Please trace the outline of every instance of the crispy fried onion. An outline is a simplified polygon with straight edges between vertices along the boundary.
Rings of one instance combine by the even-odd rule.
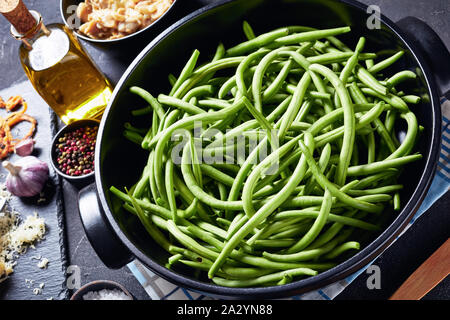
[[[32,137],[35,131],[37,123],[36,119],[25,113],[28,107],[26,102],[19,96],[14,97],[14,102],[20,102],[16,104],[9,110],[15,109],[20,103],[23,108],[17,112],[13,112],[7,115],[6,118],[0,117],[0,160],[6,158],[10,153],[14,152],[14,149],[17,144],[26,139]],[[31,126],[28,132],[21,138],[13,138],[11,131],[14,126],[23,121],[30,122]],[[7,110],[10,108],[6,108]]]

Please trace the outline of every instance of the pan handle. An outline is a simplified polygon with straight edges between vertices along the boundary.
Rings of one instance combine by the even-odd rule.
[[[78,207],[81,220],[87,236],[94,250],[105,265],[109,268],[114,269],[118,269],[124,266],[129,262],[133,260],[133,256],[130,252],[122,243],[112,230],[111,227],[105,218],[98,201],[95,182],[80,190],[78,197]]]
[[[431,71],[434,75],[439,92],[441,96],[445,96],[450,99],[450,53],[443,42],[433,29],[421,20],[415,17],[406,17],[397,22],[397,24],[406,34],[409,40],[413,42],[431,69]]]

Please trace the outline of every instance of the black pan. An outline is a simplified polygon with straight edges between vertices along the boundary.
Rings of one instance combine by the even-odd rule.
[[[80,212],[88,237],[99,256],[108,267],[117,268],[136,258],[157,274],[175,284],[216,297],[253,298],[273,298],[290,296],[322,287],[346,277],[369,263],[386,248],[405,227],[419,207],[428,189],[434,175],[440,146],[441,118],[439,98],[450,89],[450,55],[436,34],[420,20],[412,18],[403,19],[396,24],[381,15],[381,29],[368,30],[366,23],[368,18],[366,6],[351,0],[280,0],[276,1],[248,0],[223,0],[203,8],[187,16],[169,28],[149,44],[133,62],[118,83],[101,123],[96,151],[95,183],[80,192]],[[137,85],[149,89],[155,93],[168,91],[167,74],[172,73],[177,74],[194,48],[198,48],[205,59],[212,54],[219,40],[227,47],[243,40],[241,25],[245,18],[259,34],[280,26],[299,24],[322,28],[350,25],[353,32],[342,38],[353,47],[359,36],[366,36],[369,52],[404,49],[406,53],[392,70],[411,69],[419,74],[417,81],[404,88],[405,92],[413,92],[424,97],[424,102],[413,109],[424,129],[416,150],[422,153],[424,159],[409,166],[401,178],[401,183],[406,186],[401,195],[403,208],[399,214],[391,214],[383,231],[363,241],[363,249],[334,268],[315,276],[277,287],[249,288],[226,288],[215,285],[206,279],[196,279],[188,269],[178,268],[169,270],[164,267],[167,255],[149,236],[136,218],[121,209],[119,201],[110,196],[108,190],[111,185],[119,187],[130,186],[138,179],[147,158],[144,152],[126,141],[121,134],[124,122],[131,120],[130,108],[142,107],[142,101],[128,92],[130,86]],[[405,128],[396,128],[399,133]]]

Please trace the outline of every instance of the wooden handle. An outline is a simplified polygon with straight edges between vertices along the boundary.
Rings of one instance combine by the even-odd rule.
[[[413,273],[391,297],[390,300],[419,300],[424,296],[440,282],[450,274],[450,238],[437,250]]]
[[[20,34],[26,34],[36,26],[36,21],[25,5],[22,0],[0,0],[0,11],[5,17],[15,28]]]

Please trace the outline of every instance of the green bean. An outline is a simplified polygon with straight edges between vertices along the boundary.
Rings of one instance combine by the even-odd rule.
[[[226,51],[224,46],[223,43],[219,43],[219,44],[216,49],[216,51],[213,57],[212,62],[217,61],[223,58],[225,54],[225,50]]]
[[[294,123],[293,121],[290,127],[290,130],[302,132],[308,130],[311,126],[311,124],[304,122],[294,120]]]
[[[325,171],[328,166],[329,161],[331,156],[331,145],[327,143],[323,149],[318,162],[319,167],[322,173],[325,172]],[[312,190],[313,190],[316,184],[315,180],[313,176],[311,176],[306,184],[304,190],[303,188],[303,193],[306,194],[310,194]]]
[[[186,144],[183,154],[181,168],[182,173],[183,177],[186,182],[187,186],[192,193],[201,201],[206,204],[214,208],[230,210],[242,210],[243,206],[242,201],[222,201],[213,197],[204,191],[197,183],[188,163],[190,163],[186,155],[191,154],[188,152],[189,146]]]
[[[355,132],[366,127],[370,122],[375,121],[378,117],[384,110],[384,104],[382,101],[378,104],[368,112],[361,117],[355,125]],[[345,129],[346,131],[345,125],[328,132],[314,138],[317,146],[322,146],[327,143],[343,135],[345,135]]]
[[[309,231],[295,244],[287,250],[287,253],[291,253],[300,251],[307,247],[312,241],[316,238],[323,228],[328,218],[331,208],[332,204],[332,200],[331,193],[325,188],[324,199],[319,214],[313,225]]]
[[[393,107],[400,110],[402,112],[407,112],[410,110],[409,109],[406,103],[399,97],[390,93],[385,94],[387,95],[382,95],[375,91],[370,88],[361,88],[362,92],[369,95],[384,101],[389,104]]]
[[[398,192],[397,191],[394,195],[393,202],[393,207],[395,211],[399,211],[401,207],[400,197],[400,193]]]
[[[302,222],[303,218],[301,217],[302,218],[289,219],[272,223],[268,223],[264,225],[264,227],[260,229],[249,239],[248,239],[246,243],[251,246],[253,246],[256,241],[262,238],[267,238],[271,236],[271,235],[280,232],[282,232],[287,229],[285,228],[290,229],[292,226],[304,224]]]
[[[343,229],[344,226],[345,225],[339,222],[335,222],[326,230],[307,248],[308,250],[313,249],[319,248],[329,242]],[[345,218],[352,218],[355,214],[356,210],[351,210],[351,211],[344,213],[343,216]]]
[[[263,96],[263,100],[267,101],[267,100],[275,95],[280,89],[283,84],[283,83],[291,70],[293,62],[292,60],[288,60],[288,61],[283,67],[277,76],[272,82],[264,91],[262,95]],[[253,89],[253,94],[259,95],[259,91]]]
[[[324,38],[338,35],[349,32],[351,31],[350,27],[342,27],[340,28],[327,29],[321,30],[309,31],[298,33],[291,34],[274,40],[274,43],[278,45],[282,45],[297,44],[303,42],[309,41],[313,41]]]
[[[268,240],[282,240],[288,238],[299,238],[297,237],[304,234],[308,231],[312,224],[308,223],[305,224],[295,225],[278,232],[275,234],[269,237]]]
[[[163,104],[178,108],[188,113],[193,114],[198,114],[205,113],[205,111],[189,103],[179,99],[161,94],[158,97],[158,101],[162,104]]]
[[[333,259],[337,257],[346,251],[353,249],[355,250],[359,250],[360,248],[360,244],[357,242],[353,241],[349,241],[349,242],[344,243],[335,248],[331,251],[323,256],[324,259]]]
[[[189,260],[181,259],[178,261],[184,264],[197,270],[202,270],[207,271],[209,268],[212,262],[203,258],[200,263],[198,260],[194,261]],[[226,277],[227,276],[225,273],[221,272],[220,271],[220,276]]]
[[[375,91],[377,93],[384,96],[388,94],[388,89],[382,85],[380,83],[371,73],[364,68],[358,65],[355,68],[355,73],[359,80],[368,87]]]
[[[148,106],[149,107],[139,108],[141,109],[132,110],[131,113],[134,116],[139,116],[146,115],[150,113],[152,113],[152,108]]]
[[[177,209],[176,201],[174,192],[173,175],[173,163],[171,159],[167,159],[166,163],[165,178],[165,184],[167,192],[168,201],[170,210],[172,214],[172,220],[176,223],[178,222]]]
[[[177,79],[173,74],[169,74],[168,77],[169,82],[172,87],[174,86],[177,80]]]
[[[331,250],[336,246],[336,240],[331,241],[322,247],[298,252],[295,253],[277,254],[267,252],[263,252],[263,256],[271,260],[281,262],[298,262],[312,260],[316,259],[320,256],[327,253]]]
[[[347,62],[342,71],[339,77],[341,81],[345,84],[347,83],[349,77],[352,73],[358,62],[359,56],[364,47],[365,43],[365,38],[361,37],[359,40],[355,49],[355,51]]]
[[[358,190],[350,190],[347,192],[349,195],[358,196],[368,195],[373,194],[390,193],[394,191],[401,190],[403,187],[403,185],[388,185],[390,186],[386,186],[372,189]]]
[[[134,198],[138,198],[142,197],[149,182],[149,176],[151,172],[152,168],[152,163],[153,159],[152,157],[153,153],[150,153],[147,163],[145,167],[142,175],[141,178],[136,185],[136,186],[132,193]]]
[[[334,87],[341,102],[344,113],[344,133],[342,146],[340,156],[340,160],[336,171],[335,182],[339,185],[343,185],[347,174],[347,169],[351,158],[355,136],[355,121],[354,112],[349,94],[341,80],[329,69],[320,65],[311,65],[310,70],[320,73],[328,79]]]
[[[206,222],[202,220],[195,220],[194,223],[199,227],[204,230],[222,239],[226,239],[226,234],[227,234],[226,230],[223,229],[213,224]],[[192,229],[192,225],[187,227],[191,227]],[[216,245],[212,243],[210,243],[213,245]]]
[[[170,96],[174,95],[177,90],[186,79],[190,76],[194,69],[198,59],[200,53],[198,50],[194,50],[190,58],[182,70],[177,80],[173,86],[169,94]]]
[[[225,58],[215,61],[209,63],[195,70],[190,77],[185,80],[179,87],[173,95],[175,97],[179,98],[185,95],[190,89],[213,73],[223,69],[230,68],[239,65],[244,58],[245,57],[233,57],[231,58]]]
[[[405,51],[399,51],[390,57],[382,61],[375,64],[375,65],[368,69],[369,72],[373,74],[375,74],[385,69],[394,63],[403,56],[404,52]]]
[[[128,130],[124,130],[123,132],[123,136],[130,141],[138,145],[142,145],[141,144],[144,139],[140,134],[134,131]]]
[[[176,110],[171,110],[170,112],[165,119],[164,122],[162,129],[163,130],[165,130],[166,129],[178,119],[180,112],[180,110],[174,109]]]
[[[329,52],[331,53],[327,53],[320,55],[305,58],[311,63],[320,64],[331,64],[340,63],[346,61],[350,58],[354,56],[352,52]],[[367,54],[362,53],[358,55],[358,60],[368,59],[376,57],[376,55],[367,53]]]
[[[252,28],[248,22],[244,20],[243,23],[243,29],[244,33],[248,40],[254,39],[256,37]]]
[[[260,112],[262,109],[261,88],[264,74],[272,61],[276,59],[279,55],[281,50],[285,50],[283,46],[283,48],[275,50],[267,54],[263,57],[257,66],[252,79],[252,89],[253,99],[255,103],[255,106]]]
[[[369,60],[365,60],[366,68],[367,69],[369,69],[375,65],[373,64],[375,64],[373,59],[367,59]]]
[[[287,276],[292,277],[302,275],[308,275],[312,276],[317,274],[318,272],[314,270],[306,268],[296,268],[298,269],[293,269],[258,277],[257,278],[249,279],[230,280],[218,277],[213,277],[212,280],[215,283],[222,286],[233,287],[244,287],[259,286],[264,284],[278,281],[282,279]]]
[[[347,217],[329,213],[327,217],[327,221],[341,223],[341,224],[372,231],[380,229],[379,227],[369,223],[359,220]],[[317,218],[319,215],[319,211],[316,211],[308,209],[301,209],[303,210],[298,210],[282,211],[274,215],[273,218],[275,220],[289,218],[301,217],[306,218]]]
[[[281,141],[284,137],[290,126],[294,120],[297,113],[301,105],[306,92],[306,90],[310,82],[311,78],[309,73],[305,73],[302,77],[298,84],[298,85],[284,116],[283,116],[279,131],[278,132],[278,136]]]
[[[200,165],[200,161],[198,157],[197,148],[193,137],[191,133],[190,132],[188,133],[189,137],[189,147],[185,147],[190,149],[189,150],[190,157],[189,159],[192,166],[192,170],[195,181],[200,187],[201,188],[203,188],[202,169],[201,171]],[[185,162],[186,164],[189,162]]]
[[[170,244],[163,234],[152,224],[150,222],[147,218],[144,212],[138,202],[134,197],[132,197],[130,192],[127,192],[134,209],[135,209],[138,217],[141,222],[152,238],[163,248],[168,251]]]
[[[196,87],[187,92],[185,96],[184,96],[182,100],[185,102],[189,102],[193,97],[196,97],[206,95],[211,95],[213,94],[215,90],[213,86],[209,84],[205,85],[204,85]]]
[[[149,184],[150,194],[153,198],[153,200],[156,204],[157,199],[159,198],[159,194],[156,183],[154,173],[153,167],[154,165],[154,152],[153,149],[150,153],[148,163],[148,174]]]
[[[200,255],[212,260],[216,259],[218,255],[217,253],[201,245],[192,238],[185,234],[180,231],[180,230],[172,220],[167,220],[167,224],[168,230],[179,242],[192,250]]]
[[[216,169],[212,166],[202,163],[201,162],[200,166],[202,173],[210,177],[224,185],[229,186],[233,185],[234,178],[221,171]]]
[[[197,102],[198,106],[208,108],[216,109],[218,110],[230,107],[231,105],[231,104],[225,101],[221,101],[210,99],[203,99],[205,100],[200,100]]]
[[[371,185],[381,180],[393,177],[394,175],[398,174],[398,169],[392,168],[388,169],[384,171],[373,175],[370,175],[358,181],[358,183],[352,188],[353,190],[357,189],[360,190],[366,188]]]
[[[423,156],[419,154],[414,154],[416,155],[411,155],[400,157],[393,159],[374,162],[370,164],[366,164],[350,167],[349,166],[348,172],[348,176],[356,176],[373,174],[390,168],[394,168],[415,161],[420,160]]]
[[[246,70],[254,60],[258,58],[260,56],[264,55],[269,51],[261,49],[249,55],[244,59],[242,61],[238,66],[238,67],[236,71],[236,85],[238,89],[238,92],[244,97],[247,93],[247,89],[245,83],[244,74]]]
[[[172,245],[169,248],[169,252],[173,254],[181,254],[186,258],[193,260],[191,261],[196,261],[200,263],[204,263],[210,265],[212,264],[211,260],[207,259],[207,258],[196,253],[190,250]]]
[[[295,145],[296,145],[299,137],[295,138],[276,150],[267,157],[260,163],[255,167],[247,179],[246,183],[244,185],[242,193],[243,208],[247,216],[250,217],[255,213],[252,202],[253,195],[253,191],[256,185],[257,181],[262,174],[264,170],[270,170],[270,168],[273,164],[273,162],[278,160]]]
[[[266,135],[271,145],[276,149],[275,141],[273,141],[272,136],[272,131],[273,129],[271,124],[270,123],[259,110],[256,109],[246,97],[244,97],[244,103],[247,109],[254,117],[258,122],[262,129],[266,130]]]
[[[375,136],[373,132],[372,132],[368,134],[367,139],[367,151],[368,149],[367,158],[367,163],[371,163],[375,161],[376,145],[375,140]]]
[[[168,258],[168,264],[171,265],[175,263],[184,257],[183,256],[182,254],[176,254]]]
[[[404,101],[409,104],[417,104],[421,102],[421,97],[414,95],[406,95],[401,97],[403,101]]]
[[[416,79],[417,75],[413,72],[408,70],[404,70],[397,73],[388,79],[386,82],[387,87],[392,88],[396,86],[398,84],[409,79]]]
[[[281,280],[277,282],[277,285],[282,285],[290,283],[294,280],[293,279],[292,275],[288,274],[285,274]]]
[[[247,218],[244,213],[239,213],[235,215],[227,231],[227,235],[226,239],[228,240],[234,233],[237,229],[238,229],[246,222]]]
[[[297,241],[294,239],[281,239],[277,240],[271,239],[259,239],[254,242],[254,247],[259,248],[283,248],[288,247],[294,244]]]
[[[359,200],[350,197],[344,193],[340,191],[336,186],[326,179],[326,178],[320,171],[317,166],[314,159],[311,155],[308,149],[300,139],[299,143],[302,151],[311,170],[317,181],[321,186],[323,188],[327,188],[333,196],[334,196],[344,203],[354,208],[369,212],[379,212],[380,208],[375,205]],[[350,176],[350,167],[348,171],[348,175]]]
[[[211,121],[218,120],[239,110],[243,107],[243,99],[240,99],[234,104],[230,107],[211,114],[201,114],[182,119],[178,121],[165,130],[164,135],[158,138],[158,134],[152,141],[156,140],[155,155],[155,163],[154,168],[155,172],[160,172],[162,165],[162,160],[163,150],[172,133],[178,129],[190,128],[189,127],[193,126],[196,121]],[[160,175],[156,173],[156,182],[161,181]]]
[[[157,100],[157,99],[153,97],[150,93],[143,89],[139,87],[134,86],[129,88],[130,92],[138,95],[149,103],[149,104],[157,113],[159,118],[162,119],[165,113],[165,112],[160,104]]]
[[[223,99],[228,93],[232,88],[236,86],[236,75],[231,76],[227,81],[223,83],[218,92],[218,97],[219,99]]]
[[[272,42],[276,39],[286,35],[290,32],[287,28],[283,28],[266,33],[262,34],[257,37],[241,43],[233,47],[226,50],[226,56],[235,56],[243,54],[261,47]]]
[[[124,128],[128,130],[133,131],[141,135],[147,133],[147,129],[143,129],[134,127],[131,123],[127,122],[124,124]]]
[[[227,257],[230,253],[245,236],[254,228],[258,225],[278,207],[281,203],[285,201],[288,196],[289,192],[285,192],[297,186],[303,178],[306,171],[306,162],[303,156],[297,166],[289,181],[279,193],[260,208],[229,240],[226,244],[220,255],[215,261],[208,273],[209,278],[212,278],[216,272],[224,262]]]
[[[142,142],[141,143],[141,147],[144,149],[148,149],[148,146],[152,138],[157,134],[158,128],[158,121],[157,116],[155,111],[153,111],[152,124],[152,126],[147,132],[143,138]]]
[[[380,119],[374,119],[374,121],[375,127],[377,131],[383,139],[390,151],[392,152],[396,149],[396,145],[389,133]],[[355,83],[352,83],[350,87],[349,86],[349,91],[353,99],[359,103],[367,103],[367,100],[363,93]],[[370,163],[374,161],[369,162]]]
[[[188,219],[195,215],[196,212],[198,208],[197,209],[198,204],[198,200],[199,199],[195,198],[193,200],[187,208],[180,214],[177,211],[177,216],[179,215],[181,218]]]

